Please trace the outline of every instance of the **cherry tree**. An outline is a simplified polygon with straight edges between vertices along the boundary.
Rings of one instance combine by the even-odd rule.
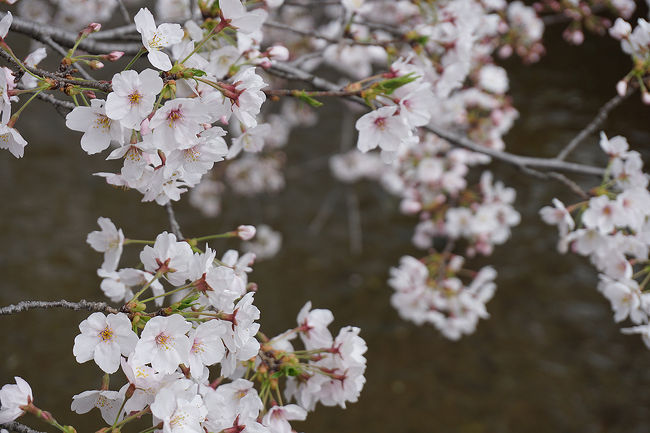
[[[358,400],[365,383],[367,346],[358,327],[346,326],[332,334],[333,313],[306,302],[287,332],[268,337],[261,327],[254,294],[265,287],[248,279],[256,260],[271,260],[281,247],[281,235],[269,226],[240,224],[228,232],[190,237],[184,235],[171,203],[187,200],[208,218],[219,214],[225,190],[244,196],[276,191],[285,186],[283,149],[293,128],[314,126],[321,106],[340,99],[354,128],[356,145],[329,158],[332,175],[345,184],[369,178],[399,199],[399,211],[416,219],[411,242],[423,256],[404,255],[390,270],[391,303],[404,320],[435,327],[446,339],[457,340],[475,331],[481,319],[489,318],[488,303],[495,294],[498,268],[473,265],[473,258],[490,256],[508,241],[521,218],[515,206],[516,185],[507,185],[486,168],[493,162],[510,165],[536,180],[553,181],[575,194],[575,203],[539,203],[541,219],[558,227],[558,252],[588,256],[600,281],[597,288],[611,304],[615,322],[631,321],[622,332],[639,335],[650,348],[650,266],[650,194],[641,156],[622,136],[610,137],[600,128],[608,114],[634,93],[650,104],[648,73],[650,62],[650,24],[642,18],[630,23],[637,4],[629,0],[544,0],[532,5],[502,0],[393,1],[375,0],[257,0],[159,0],[155,3],[132,0],[5,0],[5,11],[0,12],[0,113],[0,147],[4,158],[29,158],[31,144],[22,137],[20,116],[38,99],[50,105],[78,135],[81,152],[105,157],[105,171],[97,173],[108,185],[138,191],[142,200],[166,208],[170,231],[158,226],[152,239],[132,239],[108,216],[97,215],[98,230],[87,234],[88,247],[98,253],[97,286],[110,302],[28,300],[0,308],[0,315],[16,314],[29,309],[63,308],[90,312],[71,345],[76,363],[94,362],[100,371],[99,389],[81,390],[73,398],[70,410],[81,415],[98,408],[105,425],[97,426],[97,432],[137,431],[144,421],[144,432],[289,432],[320,405],[345,407]],[[609,34],[632,59],[629,73],[611,86],[613,96],[586,127],[553,157],[524,156],[508,151],[505,136],[519,115],[509,93],[509,77],[499,60],[514,56],[531,65],[544,56],[543,31],[551,23],[563,24],[566,43],[581,44],[590,33]],[[0,390],[0,425],[13,432],[35,431],[21,423],[28,414],[65,433],[77,431],[38,406],[38,396],[25,379],[18,377]],[[605,168],[567,160],[589,135],[599,133]],[[241,248],[218,253],[209,242],[221,239],[241,239]],[[19,49],[13,34],[28,36],[32,52]],[[41,62],[57,64],[57,68],[41,68]]]

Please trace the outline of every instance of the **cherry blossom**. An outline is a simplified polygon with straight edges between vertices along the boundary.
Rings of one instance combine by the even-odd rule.
[[[106,316],[102,313],[96,312],[80,323],[79,327],[81,334],[76,337],[73,352],[78,363],[83,363],[93,359],[98,366],[107,373],[113,373],[119,369],[121,355],[128,356],[135,348],[138,338],[131,328],[131,322],[124,313],[112,314]]]
[[[145,48],[148,52],[148,58],[152,66],[164,71],[168,71],[173,67],[168,55],[164,53],[161,49],[180,42],[184,34],[180,24],[174,24],[164,23],[156,27],[153,16],[147,8],[141,8],[134,18],[137,31],[142,35],[142,42]]]
[[[138,74],[136,71],[130,70],[124,71],[114,76],[112,82],[113,92],[109,93],[105,107],[107,116],[111,119],[119,121],[124,127],[139,130],[141,122],[149,115],[154,107],[154,103],[163,86],[163,82],[156,71],[150,69],[146,69]]]
[[[70,409],[79,414],[83,414],[87,413],[94,408],[98,408],[100,410],[102,417],[107,424],[112,425],[115,420],[120,420],[124,417],[120,412],[120,408],[125,396],[126,387],[119,391],[101,390],[97,390],[85,391],[74,396]]]
[[[87,238],[87,242],[94,250],[104,253],[104,261],[101,268],[107,271],[113,271],[117,269],[122,252],[125,239],[122,230],[117,228],[109,218],[99,217],[97,222],[102,231],[94,231],[88,234]]]
[[[192,327],[190,323],[186,321],[178,313],[167,317],[155,317],[148,321],[135,348],[134,357],[134,364],[145,364],[150,363],[155,371],[168,374],[175,372],[180,363],[189,365],[189,356],[192,343],[186,334]]]
[[[16,384],[5,384],[0,390],[0,424],[12,422],[24,414],[24,410],[20,407],[29,405],[33,401],[32,390],[28,383],[23,379],[19,377],[14,377]]]

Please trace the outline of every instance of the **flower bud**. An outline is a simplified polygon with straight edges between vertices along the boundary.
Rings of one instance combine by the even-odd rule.
[[[102,56],[102,58],[108,61],[116,61],[121,58],[124,54],[124,52],[120,51],[112,51],[112,52],[106,55]]]
[[[620,80],[616,85],[616,90],[619,96],[623,97],[626,94],[628,85],[626,80]]]
[[[251,239],[255,236],[256,232],[256,228],[254,226],[250,225],[240,225],[237,229],[237,236],[241,239],[247,241]]]
[[[89,67],[94,70],[100,69],[104,67],[104,64],[101,62],[97,60],[93,60],[88,62]]]
[[[97,32],[101,29],[101,24],[93,22],[94,23],[91,23],[87,26],[80,32],[79,33],[78,37],[83,37],[87,36],[92,33]]]
[[[281,61],[287,61],[289,58],[289,50],[285,47],[281,45],[273,45],[268,51],[268,55],[271,59]]]

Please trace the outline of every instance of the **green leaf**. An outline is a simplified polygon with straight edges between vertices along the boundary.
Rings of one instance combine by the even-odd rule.
[[[310,96],[304,91],[296,91],[292,93],[297,98],[313,107],[317,108],[322,106],[324,104],[323,103]]]
[[[377,89],[386,95],[390,95],[397,89],[418,79],[420,77],[414,73],[410,73],[403,76],[387,79],[380,82],[376,84]]]

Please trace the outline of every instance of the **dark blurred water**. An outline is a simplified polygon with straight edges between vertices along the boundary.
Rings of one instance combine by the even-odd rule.
[[[325,164],[312,162],[339,150],[341,113],[337,102],[329,102],[317,127],[294,131],[287,151],[290,173],[286,190],[277,195],[250,199],[228,196],[222,217],[206,220],[183,199],[176,207],[178,218],[187,237],[224,231],[242,223],[266,223],[282,232],[285,242],[278,258],[256,264],[252,279],[261,287],[255,301],[262,311],[262,328],[270,336],[294,325],[298,310],[309,299],[318,308],[330,308],[336,316],[334,329],[349,324],[361,327],[368,346],[367,383],[359,402],[344,409],[319,407],[305,423],[295,423],[295,429],[312,433],[369,431],[374,432],[647,432],[650,428],[650,354],[639,338],[620,334],[607,301],[596,292],[597,274],[584,259],[555,253],[556,231],[538,221],[537,210],[556,196],[571,202],[577,200],[560,185],[534,180],[504,164],[492,164],[497,177],[518,190],[517,207],[523,218],[508,244],[497,248],[494,255],[475,264],[493,264],[498,271],[498,291],[488,306],[491,318],[480,323],[476,333],[457,342],[446,341],[432,327],[418,327],[400,320],[389,304],[388,271],[405,254],[419,254],[409,244],[415,220],[398,215],[396,201],[372,183],[344,186],[332,179]],[[88,157],[79,147],[79,135],[64,132],[64,122],[47,106],[39,105],[17,125],[29,142],[24,158],[18,161],[7,152],[0,153],[0,305],[27,299],[102,299],[96,272],[102,258],[85,244],[86,233],[96,229],[97,216],[110,217],[131,238],[152,238],[168,226],[165,210],[154,204],[141,204],[139,193],[116,190],[90,174],[115,167],[98,156]],[[583,47],[570,47],[560,40],[560,29],[551,29],[547,36],[549,52],[540,63],[529,67],[507,60],[514,102],[522,116],[506,139],[508,150],[519,154],[552,156],[593,117],[599,107],[614,94],[614,86],[631,65],[614,41],[589,35]],[[35,311],[1,319],[0,385],[19,375],[31,383],[37,405],[53,412],[63,423],[75,423],[80,433],[96,430],[102,424],[96,415],[75,416],[69,410],[72,395],[98,386],[100,375],[94,363],[76,364],[71,351],[78,324],[88,314],[65,311]],[[604,126],[608,135],[625,134],[633,146],[647,150],[649,110],[635,96],[616,110]],[[354,192],[360,201],[364,251],[357,255],[350,253],[346,196]],[[592,136],[573,157],[583,163],[602,164],[604,160]],[[333,200],[331,216],[317,235],[307,230],[325,201]],[[222,252],[226,244],[214,244]]]

